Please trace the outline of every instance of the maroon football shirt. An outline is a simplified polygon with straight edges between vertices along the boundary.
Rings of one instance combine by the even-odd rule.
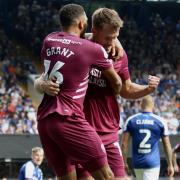
[[[49,114],[55,112],[59,113],[61,115],[70,115],[74,114],[78,116],[84,116],[83,109],[83,103],[87,88],[88,84],[89,71],[92,65],[96,66],[102,70],[106,70],[112,66],[111,61],[107,59],[108,56],[103,47],[97,44],[70,34],[62,32],[55,32],[48,35],[45,39],[43,43],[43,47],[41,53],[41,58],[44,64],[45,69],[44,70],[47,79],[48,78],[54,75],[57,79],[56,83],[62,84],[60,93],[56,97],[48,96],[46,93],[38,109],[38,120],[44,118]]]
[[[107,81],[101,74],[101,70],[97,67],[93,67],[90,71],[89,83],[87,92],[85,97],[84,104],[84,110],[85,116],[88,121],[98,133],[99,132],[107,133],[112,132],[116,132],[119,128],[120,114],[118,105],[115,97],[114,96],[112,91]],[[130,76],[129,74],[128,63],[128,59],[126,53],[124,52],[122,59],[114,63],[114,68],[123,81],[127,80]]]

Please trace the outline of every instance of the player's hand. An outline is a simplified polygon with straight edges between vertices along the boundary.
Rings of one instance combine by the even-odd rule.
[[[122,46],[119,40],[116,38],[116,39],[110,48],[109,48],[107,53],[111,55],[112,56],[114,61],[122,60],[120,59],[123,57],[124,51]]]
[[[174,169],[172,165],[169,165],[167,169],[167,174],[170,178],[171,177],[174,175]]]
[[[179,172],[179,169],[177,164],[175,165],[174,166],[174,170],[175,172]]]
[[[156,76],[153,76],[149,75],[148,78],[148,87],[151,93],[152,92],[158,87],[158,86],[160,82],[160,78]]]
[[[53,77],[52,77],[49,79],[44,81],[43,85],[42,83],[44,92],[45,93],[51,96],[55,96],[58,95],[59,91],[60,91],[60,87],[59,84],[56,83],[56,79]]]

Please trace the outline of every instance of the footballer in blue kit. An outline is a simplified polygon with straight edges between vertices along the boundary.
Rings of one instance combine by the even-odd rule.
[[[166,153],[168,164],[168,175],[171,176],[174,172],[172,164],[171,146],[168,135],[168,129],[166,121],[157,115],[153,114],[154,102],[152,96],[147,96],[142,99],[141,106],[142,112],[134,115],[128,118],[125,125],[124,130],[122,142],[122,149],[124,156],[125,160],[128,148],[128,142],[130,135],[132,138],[132,163],[135,170],[136,178],[139,180],[147,180],[153,177],[153,180],[158,180],[159,176],[160,166],[160,159],[159,146],[158,144],[160,139],[162,139],[164,149]]]
[[[132,154],[133,152],[133,166],[136,168],[144,168],[144,167],[148,168],[160,166],[160,158],[158,145],[159,141],[160,138],[168,135],[168,131],[167,124],[158,116],[150,112],[142,112],[130,117],[127,121],[127,123],[124,131],[130,133],[132,137],[133,147]]]

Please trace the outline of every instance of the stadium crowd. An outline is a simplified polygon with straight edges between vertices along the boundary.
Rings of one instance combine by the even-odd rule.
[[[150,28],[146,31],[141,29],[133,19],[125,20],[125,26],[122,35],[122,42],[124,46],[127,51],[129,59],[129,64],[131,71],[132,76],[135,82],[142,84],[146,83],[148,73],[149,74],[154,74],[161,78],[161,81],[158,90],[154,95],[156,107],[155,109],[155,113],[165,118],[168,122],[169,129],[171,134],[177,134],[179,131],[180,115],[180,111],[179,107],[180,103],[180,22],[175,23],[169,18],[162,19],[158,13],[150,17]],[[123,105],[126,117],[126,118],[131,115],[139,111],[139,104],[137,100],[137,102],[133,101],[134,102],[124,102]],[[143,69],[144,73],[140,70]]]
[[[140,25],[131,17],[126,16],[122,17],[124,21],[124,27],[120,35],[120,40],[128,55],[129,59],[129,67],[131,71],[131,76],[134,82],[142,84],[146,83],[148,74],[157,75],[162,79],[158,90],[154,93],[155,103],[155,113],[161,116],[167,120],[169,129],[171,134],[176,134],[180,133],[180,20],[175,22],[169,17],[163,18],[158,14],[153,14],[149,19],[149,23],[147,27],[143,27]],[[21,88],[17,85],[17,81],[25,83],[27,79],[28,74],[32,73],[36,73],[35,69],[29,58],[22,56],[20,47],[14,45],[10,38],[1,29],[0,34],[1,45],[0,46],[0,67],[2,74],[0,78],[0,134],[26,133],[37,134],[36,123],[36,111],[32,104],[32,101]],[[13,35],[16,40],[20,40],[36,54],[39,54],[43,38],[50,32],[58,30],[59,26],[58,17],[58,8],[50,1],[46,6],[35,1],[23,1],[21,0],[15,9],[7,14],[8,18],[13,23],[10,25],[14,33]],[[122,99],[121,112],[122,125],[130,115],[139,112],[140,106],[138,101],[131,101]],[[145,73],[140,72],[142,68]],[[3,21],[0,22],[4,25]]]
[[[0,48],[0,70],[1,74],[0,79],[0,134],[21,134],[26,133],[37,134],[36,121],[36,111],[33,105],[32,101],[24,90],[17,84],[18,80],[21,84],[26,82],[27,75],[34,72],[34,67],[27,58],[23,57],[19,51],[19,47],[14,44],[5,34],[2,29],[0,32],[0,39],[1,43]]]

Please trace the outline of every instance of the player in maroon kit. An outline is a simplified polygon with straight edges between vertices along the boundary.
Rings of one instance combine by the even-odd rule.
[[[57,84],[61,84],[61,90],[59,94],[53,97],[45,94],[41,103],[38,109],[37,117],[38,121],[38,129],[42,145],[48,162],[59,179],[66,180],[76,179],[76,173],[74,164],[79,163],[91,173],[94,178],[98,180],[105,179],[109,180],[113,178],[113,174],[108,165],[106,152],[103,144],[98,135],[85,119],[83,111],[83,103],[88,84],[89,69],[92,65],[98,67],[111,85],[114,94],[116,95],[120,93],[121,85],[121,80],[114,70],[111,60],[107,59],[108,55],[101,45],[79,38],[84,34],[87,23],[87,17],[81,5],[69,4],[60,9],[60,21],[63,32],[55,32],[50,34],[44,39],[41,56],[44,66],[44,75],[46,80],[54,76]]]
[[[88,88],[84,103],[84,110],[86,118],[95,130],[97,131],[105,146],[108,158],[108,162],[117,180],[125,179],[125,173],[123,160],[121,150],[119,144],[118,129],[119,131],[119,111],[117,102],[106,80],[102,75],[101,70],[97,67],[93,67],[90,71],[90,75]],[[102,8],[95,11],[92,18],[93,27],[92,28],[93,36],[91,40],[100,44],[104,46],[108,52],[112,44],[119,35],[119,30],[122,25],[122,21],[116,11],[106,8]],[[131,82],[128,68],[128,59],[126,54],[124,51],[123,57],[118,61],[114,63],[114,68],[121,78],[123,82],[121,92],[121,96],[132,99],[136,99],[151,93],[155,90],[159,82],[159,77],[149,76],[149,83],[147,86],[143,85],[139,85]],[[41,80],[40,82],[44,88],[44,92],[49,94],[54,95],[58,94],[59,88],[56,84],[51,81],[46,81],[46,83]],[[83,177],[89,179],[89,174],[83,170],[79,177]],[[78,166],[78,173],[80,172]]]
[[[84,110],[86,118],[93,127],[95,128],[104,144],[107,154],[109,164],[117,180],[118,179],[125,179],[125,175],[123,159],[121,151],[119,144],[119,138],[118,134],[119,126],[119,109],[116,98],[113,95],[110,89],[106,80],[103,76],[98,76],[93,72],[99,72],[100,75],[102,71],[95,67],[91,69],[90,74],[88,89],[86,95],[84,103]],[[118,24],[121,20],[117,12],[113,10],[105,8],[100,8],[93,13],[92,18],[92,30],[93,34],[92,41],[96,42],[102,45],[108,51],[113,42],[118,37],[119,33],[119,29]],[[121,93],[120,93],[122,97],[136,99],[144,96],[153,92],[157,86],[159,81],[159,78],[152,76],[149,80],[149,85],[147,86],[139,85],[131,82],[128,67],[128,59],[125,51],[121,60],[114,62],[114,68],[121,78],[123,83]]]
[[[174,170],[176,173],[177,171],[180,177],[180,163],[178,167],[177,158],[177,154],[180,154],[180,143],[178,143],[173,149],[173,154],[172,155],[174,167]]]

